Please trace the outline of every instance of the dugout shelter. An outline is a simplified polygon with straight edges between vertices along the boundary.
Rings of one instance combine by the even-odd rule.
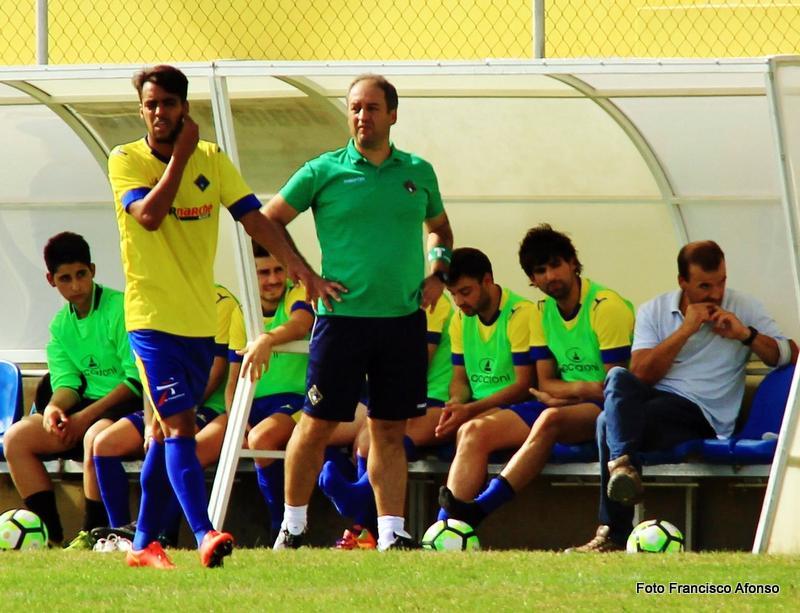
[[[587,276],[619,291],[636,304],[676,286],[675,254],[685,241],[709,238],[719,242],[727,254],[729,285],[761,297],[786,334],[800,339],[798,176],[800,165],[800,57],[719,60],[564,60],[457,62],[337,63],[225,61],[179,65],[188,75],[191,110],[205,139],[216,141],[229,153],[263,202],[307,159],[347,142],[343,95],[352,77],[367,71],[385,74],[400,90],[398,121],[391,135],[399,148],[415,152],[433,162],[458,245],[477,246],[492,258],[497,281],[527,296],[533,295],[516,260],[516,247],[529,226],[545,221],[573,236]],[[31,365],[43,361],[48,321],[59,305],[58,296],[45,284],[41,250],[48,236],[67,228],[85,235],[91,244],[100,282],[116,287],[123,285],[113,204],[104,166],[111,147],[144,134],[131,77],[139,65],[0,67],[0,279],[0,357]],[[240,296],[246,306],[250,335],[258,327],[257,293],[247,241],[224,214],[216,270],[218,280]],[[311,215],[301,215],[289,229],[312,265],[320,266]],[[797,399],[793,389],[784,426],[797,421]],[[788,445],[782,445],[773,472],[788,458]]]

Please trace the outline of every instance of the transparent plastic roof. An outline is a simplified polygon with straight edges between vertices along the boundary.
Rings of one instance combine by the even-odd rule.
[[[297,167],[320,152],[344,146],[348,137],[343,95],[354,76],[367,72],[383,73],[399,88],[400,104],[392,136],[395,145],[432,161],[459,244],[481,247],[492,257],[499,282],[532,296],[516,260],[516,246],[526,228],[545,220],[573,235],[588,275],[618,290],[637,304],[675,285],[674,256],[684,239],[718,238],[730,256],[729,275],[737,287],[762,296],[786,330],[800,335],[796,298],[789,299],[786,286],[795,283],[791,265],[779,270],[780,263],[793,258],[788,239],[775,125],[768,92],[771,65],[783,66],[780,83],[786,107],[799,107],[800,73],[788,60],[669,61],[423,62],[409,64],[221,62],[181,66],[189,77],[191,110],[204,139],[234,145],[245,178],[263,200],[275,193]],[[142,137],[144,131],[130,77],[140,66],[70,66],[0,69],[0,137],[13,145],[0,151],[0,178],[5,186],[0,199],[0,223],[56,228],[58,220],[100,220],[86,233],[101,237],[114,209],[103,209],[103,215],[69,216],[82,203],[111,202],[105,172],[105,156],[113,145]],[[313,224],[300,218],[290,228],[311,262],[319,263]],[[0,275],[35,244],[10,234],[17,247],[0,247]],[[99,246],[106,260],[116,262],[116,240]],[[217,269],[224,276],[233,255],[222,248]],[[777,272],[764,276],[753,263],[757,254]],[[796,137],[786,138],[795,160],[800,160]],[[742,227],[763,229],[741,240]],[[26,258],[38,263],[40,245]],[[49,217],[45,225],[35,220],[37,214]],[[40,212],[24,208],[38,201]],[[799,122],[787,114],[795,131]]]

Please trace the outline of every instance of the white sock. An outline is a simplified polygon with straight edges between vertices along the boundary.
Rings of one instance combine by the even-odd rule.
[[[285,509],[283,523],[284,527],[288,530],[290,534],[299,535],[305,531],[307,524],[307,515],[308,505],[296,506],[292,506],[285,504]]]
[[[378,549],[385,549],[394,542],[396,535],[402,535],[410,538],[410,535],[405,531],[404,524],[404,517],[400,516],[394,516],[387,515],[378,517],[378,531],[379,535],[378,544]]]

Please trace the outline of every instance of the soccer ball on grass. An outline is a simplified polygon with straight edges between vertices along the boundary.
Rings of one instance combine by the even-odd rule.
[[[47,547],[48,541],[48,535],[46,527],[37,514],[25,509],[12,509],[0,514],[0,550],[42,549]]]
[[[480,549],[479,541],[474,529],[465,522],[454,519],[438,520],[426,530],[421,543],[424,549],[438,551],[463,551]]]
[[[636,526],[628,538],[626,548],[628,553],[646,552],[650,553],[679,552],[684,550],[684,537],[680,530],[667,521],[655,519],[645,521]]]

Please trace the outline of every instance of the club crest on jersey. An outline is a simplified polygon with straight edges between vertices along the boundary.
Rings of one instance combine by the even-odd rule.
[[[312,406],[316,406],[320,402],[323,400],[323,396],[318,389],[316,385],[314,385],[307,391],[307,396],[312,405]]]
[[[413,181],[409,180],[408,180],[404,183],[404,187],[409,193],[414,194],[417,190],[417,188]]]
[[[201,191],[205,191],[210,184],[210,182],[203,174],[199,174],[194,181],[194,183]]]
[[[193,221],[210,218],[213,210],[213,205],[209,204],[205,204],[197,207],[170,207],[170,214],[172,215],[180,221]]]

